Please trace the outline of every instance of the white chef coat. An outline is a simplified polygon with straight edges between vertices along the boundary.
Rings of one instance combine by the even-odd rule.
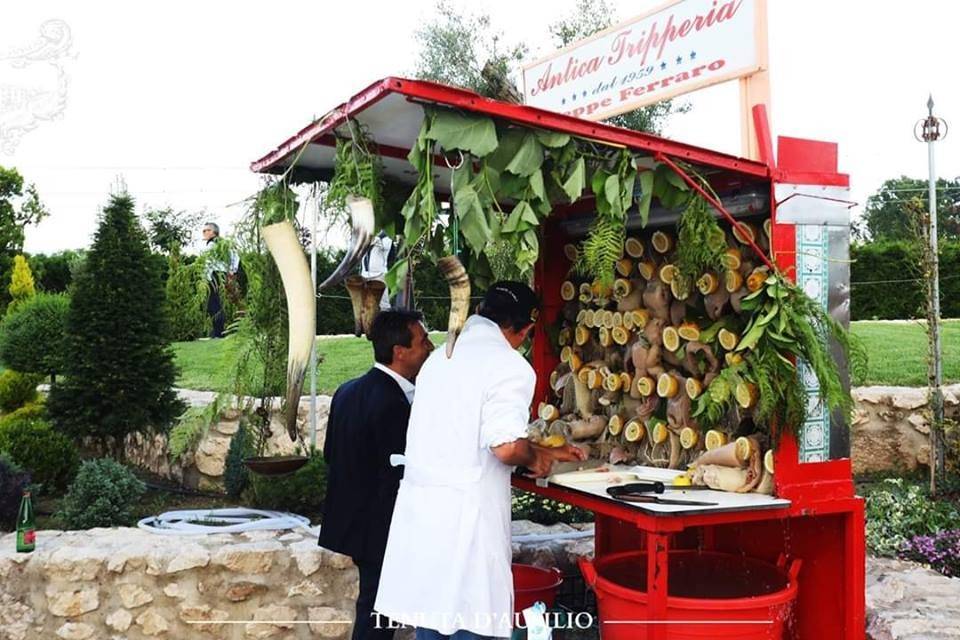
[[[469,318],[449,360],[441,346],[432,353],[418,374],[416,398],[412,407],[407,436],[404,476],[398,493],[387,544],[375,610],[396,621],[450,635],[461,628],[484,636],[507,637],[511,635],[513,592],[511,565],[511,519],[510,466],[501,463],[489,449],[525,437],[536,377],[531,365],[508,344],[497,324],[476,315]]]

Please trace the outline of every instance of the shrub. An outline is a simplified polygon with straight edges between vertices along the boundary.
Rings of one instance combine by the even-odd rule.
[[[236,498],[240,496],[249,484],[250,474],[242,460],[255,454],[255,448],[252,436],[245,422],[241,421],[238,431],[232,438],[225,462],[224,481],[226,493],[231,497]]]
[[[8,457],[0,452],[0,530],[9,530],[14,529],[23,491],[29,486],[30,476]]]
[[[41,293],[19,305],[14,311],[5,318],[0,326],[0,361],[9,366],[20,371],[48,375],[52,375],[63,370],[65,365],[65,345],[66,323],[69,307],[69,299],[66,295]]]
[[[35,295],[35,286],[32,273],[26,258],[22,255],[17,255],[14,259],[11,277],[11,282],[8,289],[11,296],[11,301],[8,306],[6,312],[8,314],[15,310],[24,302]]]
[[[133,507],[144,495],[146,487],[129,469],[111,459],[98,459],[84,462],[81,467],[62,502],[57,516],[69,529],[86,529],[96,527],[124,526],[132,524],[135,517]]]
[[[935,570],[949,577],[960,577],[960,529],[953,529],[930,535],[924,535],[916,536],[905,542],[899,553],[902,558],[930,565]]]
[[[320,450],[315,450],[310,454],[310,459],[306,465],[294,473],[279,477],[270,477],[251,474],[252,482],[252,496],[255,506],[265,509],[291,512],[307,516],[314,516],[319,514],[326,492],[327,469]]]
[[[172,252],[168,260],[168,275],[165,287],[165,304],[169,321],[169,339],[173,341],[191,341],[205,335],[208,318],[205,308],[207,296],[207,284],[202,274],[194,267],[198,263],[188,264],[178,252]]]
[[[84,258],[85,250],[66,250],[51,254],[38,254],[30,256],[28,260],[39,290],[50,293],[65,293],[71,284],[73,276]]]
[[[895,556],[907,540],[919,535],[929,535],[951,528],[960,528],[960,511],[950,502],[932,500],[924,487],[914,484],[907,484],[900,478],[882,480],[879,486],[871,489],[866,496],[866,539],[868,547],[873,554],[884,556]]]
[[[545,498],[533,493],[513,489],[512,496],[512,518],[516,520],[528,520],[545,525],[553,525],[561,522],[568,524],[575,523],[592,522],[594,518],[592,512],[570,505]]]
[[[16,417],[10,416],[0,424],[0,451],[6,452],[12,460],[30,472],[34,482],[39,483],[44,490],[61,489],[67,486],[76,471],[79,460],[77,449],[71,440],[64,435],[53,430],[50,424],[41,418],[21,415]]]
[[[33,401],[26,404],[10,413],[0,416],[0,432],[4,429],[7,424],[17,421],[28,419],[46,419],[46,410],[44,404],[39,401]]]
[[[0,411],[11,412],[29,403],[36,401],[38,397],[37,387],[43,380],[43,376],[16,371],[8,369],[0,373]]]
[[[173,388],[176,374],[172,352],[168,343],[163,289],[160,276],[148,249],[146,238],[133,213],[134,203],[128,194],[113,195],[103,211],[95,238],[82,270],[75,277],[67,323],[67,361],[63,373],[67,380],[53,386],[48,402],[49,415],[59,429],[76,437],[91,436],[101,439],[111,436],[119,440],[128,433],[150,427],[165,430],[184,409]]]

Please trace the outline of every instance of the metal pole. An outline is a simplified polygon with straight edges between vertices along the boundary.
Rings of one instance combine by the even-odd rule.
[[[317,444],[317,414],[316,393],[317,389],[316,370],[317,365],[316,342],[316,326],[313,330],[314,336],[311,347],[310,360],[310,401],[309,412],[310,450],[316,449]],[[315,183],[311,190],[312,220],[311,243],[311,277],[315,296],[317,285],[317,232],[319,212],[319,204],[317,196],[317,187]],[[314,305],[317,300],[314,296]]]
[[[942,355],[940,323],[939,276],[938,233],[934,142],[941,138],[940,125],[945,123],[933,115],[934,102],[931,95],[928,100],[928,117],[923,122],[923,139],[928,146],[929,190],[929,236],[930,268],[929,279],[930,315],[928,319],[931,343],[930,369],[932,426],[931,431],[931,492],[935,494],[937,489],[937,480],[945,478],[945,465],[943,445],[943,437],[944,403],[942,389]]]

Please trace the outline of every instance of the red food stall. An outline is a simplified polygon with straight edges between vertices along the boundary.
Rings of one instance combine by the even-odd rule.
[[[721,200],[710,202],[722,217],[771,223],[769,259],[842,323],[848,321],[849,299],[847,175],[838,173],[836,144],[793,138],[779,137],[777,157],[763,108],[753,110],[762,161],[749,160],[650,135],[530,107],[489,100],[468,91],[437,84],[391,77],[379,80],[294,135],[250,166],[257,173],[287,174],[295,181],[329,180],[334,162],[334,131],[353,119],[367,129],[377,146],[386,176],[412,186],[418,175],[406,158],[418,135],[425,104],[489,116],[498,121],[566,133],[616,148],[627,148],[638,157],[670,166],[684,176],[679,160],[705,175]],[[774,564],[802,560],[793,565],[797,597],[786,628],[794,638],[864,638],[864,602],[865,556],[863,500],[854,494],[847,427],[840,416],[816,410],[816,380],[805,379],[814,409],[795,437],[783,436],[775,452],[775,498],[761,504],[702,509],[658,509],[656,505],[629,504],[554,483],[544,485],[516,476],[515,487],[593,511],[596,515],[595,551],[597,559],[625,552],[643,552],[646,565],[644,619],[631,621],[633,638],[718,637],[717,628],[690,619],[690,610],[677,610],[669,593],[671,553],[687,550],[733,554]],[[589,197],[570,205],[556,208],[541,227],[540,254],[535,270],[535,287],[545,304],[533,348],[533,363],[538,375],[537,401],[547,396],[548,376],[559,360],[547,336],[563,305],[559,289],[571,265],[562,247],[583,231],[593,208]],[[439,154],[434,160],[437,192],[449,195],[449,167]],[[676,222],[676,213],[654,208],[650,214],[649,229]]]

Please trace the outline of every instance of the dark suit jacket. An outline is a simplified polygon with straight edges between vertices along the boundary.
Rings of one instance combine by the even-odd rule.
[[[373,368],[363,376],[345,383],[336,391],[331,404],[324,448],[324,457],[328,467],[327,490],[319,540],[320,546],[348,555],[359,561],[382,563],[389,528],[403,467],[390,467],[389,455],[404,453],[410,406],[405,395],[395,380],[379,369]]]

